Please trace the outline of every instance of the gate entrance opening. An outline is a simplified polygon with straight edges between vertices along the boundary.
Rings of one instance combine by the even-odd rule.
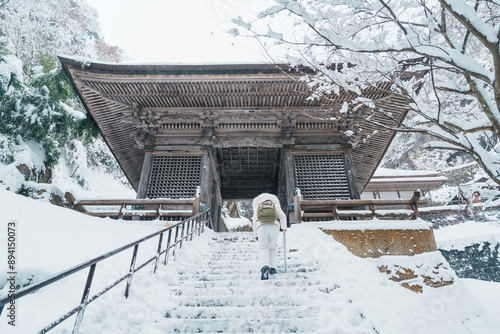
[[[251,199],[264,192],[278,195],[278,176],[280,172],[282,149],[280,148],[250,147],[236,147],[232,148],[220,148],[216,149],[216,159],[221,181],[221,195],[223,200],[240,199]]]

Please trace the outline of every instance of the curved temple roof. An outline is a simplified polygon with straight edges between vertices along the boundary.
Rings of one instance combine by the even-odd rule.
[[[395,133],[382,131],[374,135],[375,127],[363,123],[363,131],[357,135],[359,124],[352,114],[340,117],[339,111],[343,102],[353,98],[352,94],[331,95],[327,100],[308,99],[310,92],[307,87],[296,80],[305,73],[285,65],[255,64],[221,65],[133,65],[87,62],[74,58],[59,57],[63,66],[89,114],[94,118],[103,136],[134,188],[138,188],[144,155],[144,147],[167,147],[189,145],[194,148],[208,145],[215,147],[251,146],[268,147],[282,147],[286,145],[312,145],[333,144],[352,145],[352,157],[360,192],[365,187],[375,170]],[[390,112],[392,117],[376,114],[373,119],[388,125],[397,126],[403,121],[408,109],[408,103],[403,97],[388,93],[389,84],[381,84],[363,91],[363,96],[376,99],[376,106]],[[355,136],[347,137],[344,130],[352,130]]]

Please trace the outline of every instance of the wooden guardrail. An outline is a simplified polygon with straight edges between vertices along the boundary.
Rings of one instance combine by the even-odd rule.
[[[298,196],[294,196],[294,210],[296,222],[311,221],[346,220],[371,219],[377,218],[382,219],[415,219],[421,216],[418,211],[418,204],[424,204],[428,202],[427,200],[420,200],[420,192],[416,191],[410,199],[382,200],[384,199],[363,200],[359,199],[355,200],[303,200]]]
[[[200,196],[190,199],[123,199],[91,200],[76,200],[72,193],[66,192],[65,197],[66,201],[64,204],[68,207],[91,216],[102,217],[107,217],[119,219],[125,219],[128,217],[135,217],[140,220],[157,219],[166,219],[170,217],[179,217],[183,218],[197,215],[200,211]]]

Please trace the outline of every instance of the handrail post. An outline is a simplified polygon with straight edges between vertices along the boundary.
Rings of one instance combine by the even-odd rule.
[[[172,229],[170,229],[168,235],[166,250],[165,255],[164,261],[164,265],[166,265],[168,261],[169,252],[170,252],[171,239],[172,233]]]
[[[161,215],[160,213],[162,208],[162,204],[158,204],[156,207],[156,210],[155,219],[159,219]]]
[[[294,209],[295,219],[295,223],[302,223],[301,208],[300,201],[300,197],[297,195],[295,195],[293,199],[294,201]]]
[[[157,253],[155,261],[154,270],[153,272],[156,273],[158,266],[158,265],[160,258],[161,249],[163,238],[163,234],[162,232],[159,236],[159,240],[158,244]]]
[[[96,264],[95,262],[94,264],[90,266],[88,275],[81,302],[80,307],[80,309],[77,315],[73,329],[73,334],[77,334],[79,330],[83,317],[85,309],[87,305],[88,299],[93,278],[95,272]]]
[[[119,220],[123,219],[123,210],[126,206],[125,204],[121,204],[118,215],[118,219],[121,219]]]
[[[198,230],[199,234],[198,235],[200,236],[204,228],[204,220],[202,216],[198,216],[199,228],[199,232]]]
[[[186,228],[185,240],[188,241],[191,229],[191,223],[192,219],[190,218],[189,217],[186,223],[185,222]]]
[[[185,227],[186,223],[183,223],[182,225],[181,238],[180,236],[179,249],[183,248],[182,247],[182,243],[184,238]]]
[[[338,221],[339,219],[339,217],[337,213],[337,205],[333,204],[332,206],[332,210],[333,220]]]
[[[201,225],[200,224],[200,217],[198,217],[200,216],[196,217],[195,222],[195,231],[196,231],[198,236],[200,236]]]
[[[198,214],[200,211],[201,196],[197,195],[196,197],[195,195],[195,199],[193,203],[193,207],[192,212],[193,216]]]
[[[373,204],[369,204],[369,208],[372,214],[372,219],[375,219],[376,217],[375,206]]]
[[[174,245],[173,249],[172,254],[174,257],[174,262],[175,260],[175,255],[178,239],[179,229],[179,225],[176,225],[175,237],[174,241]]]
[[[201,223],[201,233],[203,233],[205,228],[206,221],[205,216],[205,215],[204,213],[201,217],[200,215]]]
[[[128,298],[132,281],[133,276],[135,268],[135,264],[138,250],[139,243],[134,246],[134,249],[131,262],[129,273],[129,278],[128,276],[127,283],[125,293],[125,297]]]
[[[213,223],[211,217],[208,213],[208,211],[206,211],[204,220],[205,220],[209,223],[211,228],[213,229],[214,227],[213,228]],[[203,226],[203,233],[205,229],[205,223]]]
[[[194,232],[196,227],[196,219],[191,219],[191,230],[190,239],[188,240],[192,241]]]

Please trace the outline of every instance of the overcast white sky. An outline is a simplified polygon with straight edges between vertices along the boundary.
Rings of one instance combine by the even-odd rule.
[[[102,35],[107,42],[113,45],[117,45],[124,50],[129,58],[128,62],[225,63],[229,62],[258,63],[265,60],[256,41],[239,38],[235,39],[227,33],[230,18],[242,15],[246,12],[265,9],[265,0],[254,1],[248,0],[85,0],[98,11],[102,28]]]

